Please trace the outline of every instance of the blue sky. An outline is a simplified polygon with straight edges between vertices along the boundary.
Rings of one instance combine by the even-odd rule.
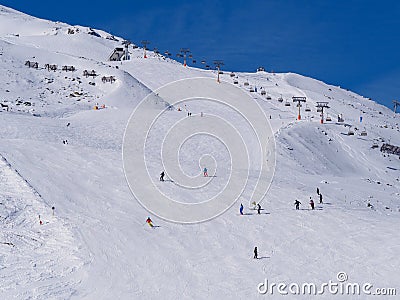
[[[220,59],[224,61],[226,69],[238,71],[253,71],[259,66],[278,72],[295,72],[350,89],[391,108],[393,99],[400,100],[400,1],[340,0],[290,0],[174,1],[130,1],[120,0],[116,6],[114,1],[50,1],[46,0],[14,1],[6,1],[0,0],[2,4],[35,16],[51,20],[99,28],[137,43],[144,39],[151,41],[150,48],[156,47],[162,51],[168,50],[175,54],[183,47],[190,48],[198,62],[202,59],[209,61]]]

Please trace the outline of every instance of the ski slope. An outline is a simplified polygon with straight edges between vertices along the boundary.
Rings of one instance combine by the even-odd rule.
[[[6,299],[256,299],[268,297],[280,299],[280,295],[259,295],[257,285],[267,279],[271,282],[325,282],[336,279],[337,272],[346,272],[351,282],[371,282],[376,287],[394,287],[400,293],[399,223],[400,219],[400,160],[398,156],[380,153],[379,148],[384,142],[400,146],[399,115],[367,98],[341,88],[293,73],[235,73],[234,78],[226,71],[221,76],[222,84],[217,84],[215,71],[183,66],[179,63],[149,51],[147,59],[142,58],[142,49],[130,49],[130,61],[110,62],[106,60],[115,47],[120,47],[122,38],[108,39],[109,34],[100,30],[41,20],[0,5],[0,57],[1,77],[0,102],[9,107],[0,110],[0,219],[2,224],[0,246],[0,298]],[[158,177],[164,166],[161,154],[165,136],[178,124],[184,124],[188,132],[198,133],[212,113],[240,132],[250,158],[260,157],[257,139],[242,116],[247,114],[253,123],[257,120],[251,110],[235,112],[219,103],[197,99],[185,100],[171,110],[164,110],[170,99],[162,91],[169,83],[195,78],[214,79],[216,83],[207,96],[218,98],[224,85],[232,85],[239,92],[231,96],[248,97],[266,115],[274,141],[274,175],[267,194],[260,202],[263,208],[259,216],[251,207],[252,191],[260,174],[255,158],[247,169],[231,167],[230,158],[236,148],[228,143],[236,140],[233,135],[216,138],[206,134],[191,137],[178,150],[167,153],[171,159],[176,158],[184,176],[180,179],[205,184],[201,169],[205,163],[214,177],[203,188],[188,190],[168,181],[160,184]],[[167,221],[147,211],[134,197],[125,177],[122,153],[125,132],[132,113],[142,103],[150,114],[161,115],[159,121],[147,137],[145,161],[151,184],[142,185],[149,198],[157,198],[159,191],[186,204],[214,198],[228,184],[237,185],[243,177],[248,183],[238,200],[227,198],[233,205],[222,214],[206,222],[187,225]],[[317,101],[329,101],[331,122],[320,123],[315,107]],[[311,112],[302,111],[302,120],[297,121],[297,108],[291,101],[292,96],[305,96]],[[204,85],[189,80],[192,94],[203,93]],[[102,83],[101,76],[116,76],[116,83]],[[93,78],[83,76],[83,70],[94,70],[100,75]],[[27,68],[25,60],[38,61],[39,69]],[[63,64],[76,66],[76,72],[61,71]],[[187,97],[183,90],[173,89],[174,98]],[[142,102],[146,96],[158,94],[157,101]],[[144,222],[149,215],[157,227],[152,229]],[[56,72],[44,69],[46,63],[58,65]],[[317,202],[316,186],[323,195],[323,205]],[[316,203],[316,210],[310,210],[308,203],[310,195]],[[252,259],[254,246],[258,247],[260,260]],[[297,212],[293,203],[296,198],[303,203]],[[366,299],[361,295],[342,297],[346,299]],[[326,294],[317,298],[331,299],[341,297]],[[239,215],[240,202],[245,206],[245,215]],[[344,122],[336,122],[338,113],[344,116]],[[298,295],[298,299],[310,299],[315,297]],[[104,104],[105,108],[94,110],[94,106]],[[350,126],[356,135],[347,135]],[[271,100],[260,94],[264,89]],[[193,114],[190,120],[186,115],[189,109]],[[87,33],[94,30],[100,38]],[[137,177],[137,185],[141,184],[143,178]],[[68,29],[74,29],[75,34],[68,34]],[[267,176],[259,179],[267,183]],[[359,135],[365,129],[367,136]]]

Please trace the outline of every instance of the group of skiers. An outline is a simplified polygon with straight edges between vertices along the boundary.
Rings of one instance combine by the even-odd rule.
[[[164,182],[165,173],[163,170],[160,174],[160,176],[159,180],[162,182]],[[208,171],[206,167],[204,167],[203,171],[203,175],[204,177],[208,177]]]
[[[254,209],[256,209],[258,214],[261,214],[262,207],[261,206],[258,202],[258,204],[255,204],[253,201],[254,206],[255,205]],[[244,215],[244,207],[242,203],[240,205],[239,211],[240,215]]]
[[[317,190],[317,194],[319,197],[319,203],[322,204],[323,204],[323,197],[321,192],[320,194],[320,191],[318,187],[317,186],[316,192]],[[310,199],[309,203],[312,210],[314,210],[315,209],[315,205],[314,201],[310,195]],[[296,210],[299,210],[299,207],[301,203],[300,201],[296,199],[294,203]]]

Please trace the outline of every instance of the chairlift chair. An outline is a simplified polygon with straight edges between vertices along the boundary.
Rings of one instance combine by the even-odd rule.
[[[327,114],[326,121],[332,121],[331,117],[328,115]]]
[[[305,110],[306,112],[310,112],[312,110],[308,107],[307,103],[306,106]]]
[[[261,96],[262,94],[263,96],[266,95],[266,91],[264,90],[262,90],[261,92]]]
[[[285,106],[291,106],[289,102],[287,100],[285,103]]]
[[[359,134],[362,136],[367,136],[367,131],[365,129]]]
[[[238,84],[238,80],[234,80],[233,83],[234,84]]]
[[[252,92],[254,92],[255,91],[253,87],[251,87],[249,91]]]
[[[267,100],[271,100],[273,98],[268,94],[266,98]]]
[[[235,75],[235,73],[231,72],[230,75],[230,77],[234,77]]]
[[[249,86],[249,82],[244,82],[244,86]]]
[[[279,102],[283,102],[283,98],[281,97],[279,97],[278,100]]]

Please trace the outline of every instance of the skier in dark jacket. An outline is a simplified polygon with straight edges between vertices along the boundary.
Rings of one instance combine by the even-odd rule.
[[[297,211],[298,209],[299,211],[299,205],[302,203],[296,199],[294,203]]]
[[[254,249],[254,257],[252,258],[257,259],[258,259],[258,251],[256,246]]]
[[[163,170],[160,175],[160,181],[164,181],[165,172]]]
[[[321,193],[320,195],[320,199],[319,203],[322,204],[323,202],[323,197]]]
[[[241,204],[240,207],[240,214],[243,215],[243,204]]]
[[[261,205],[259,204],[257,204],[257,211],[259,215],[261,210]]]
[[[314,202],[310,196],[310,202],[309,203],[311,207],[312,210],[314,210]]]
[[[318,196],[320,193],[318,186],[317,189],[316,188],[317,191]]]

